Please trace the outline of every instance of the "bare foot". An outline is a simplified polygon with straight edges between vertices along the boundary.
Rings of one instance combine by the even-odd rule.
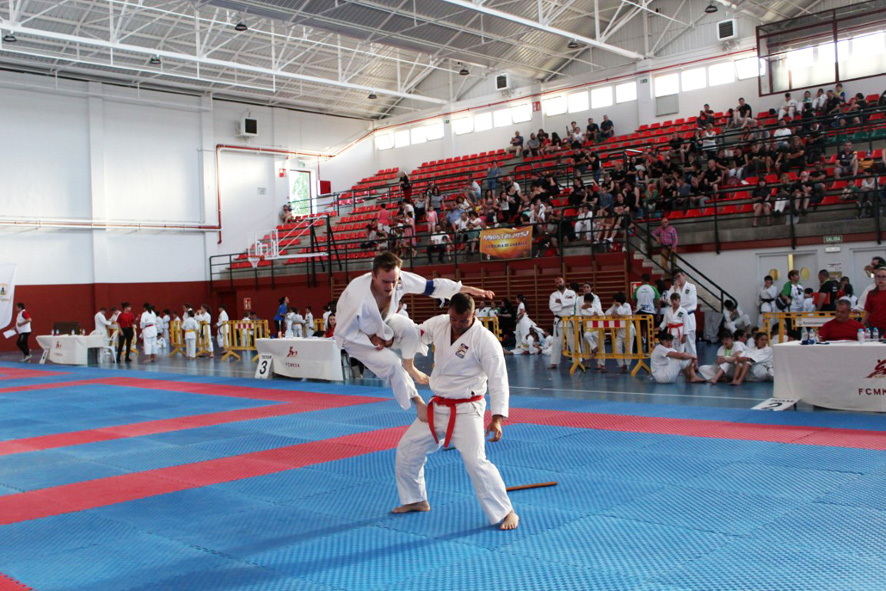
[[[406,504],[395,508],[390,512],[397,514],[413,512],[425,512],[430,511],[430,507],[428,501],[421,501],[416,503]]]
[[[692,383],[704,383],[708,380],[706,380],[700,377],[696,376],[689,381]]]
[[[500,525],[500,530],[511,530],[517,528],[519,521],[519,516],[512,510],[502,521]]]

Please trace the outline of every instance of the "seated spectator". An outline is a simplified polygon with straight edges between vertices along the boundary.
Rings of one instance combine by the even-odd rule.
[[[575,222],[574,233],[579,240],[584,240],[591,242],[593,238],[592,232],[593,226],[593,214],[588,205],[585,203],[580,205],[578,214]]]
[[[515,156],[523,153],[524,140],[519,131],[515,131],[514,135],[505,151],[508,153],[513,153]]]
[[[852,142],[846,141],[841,149],[837,154],[834,175],[836,179],[848,176],[856,176],[858,172],[859,162],[856,153],[853,149]]]
[[[818,206],[824,199],[828,174],[823,161],[819,160],[815,164],[813,170],[809,172],[808,180],[812,185],[812,193],[811,204],[814,211]]]
[[[477,203],[480,199],[482,193],[482,189],[480,185],[475,178],[466,188],[466,192],[472,203]]]
[[[804,121],[808,120],[813,118],[815,114],[811,92],[807,90],[804,94],[803,98],[799,106],[801,112],[801,116]]]
[[[614,123],[608,118],[608,115],[604,115],[603,120],[600,125],[600,129],[598,135],[601,140],[605,140],[614,137],[615,133],[614,127]]]
[[[653,350],[650,363],[652,376],[656,383],[675,383],[681,373],[685,375],[687,382],[694,383],[705,382],[704,378],[698,376],[694,371],[697,364],[697,359],[695,355],[677,351],[673,346],[673,335],[669,332],[663,332],[658,335],[659,343]]]
[[[716,364],[712,365],[706,365],[699,367],[698,373],[712,384],[716,384],[723,379],[732,379],[734,375],[734,369],[736,358],[744,352],[745,348],[744,344],[734,339],[734,333],[724,328],[719,334],[721,345],[717,352]]]
[[[522,152],[524,157],[531,155],[532,156],[538,156],[540,152],[541,143],[538,139],[535,133],[531,133],[530,138],[526,143],[525,147]]]
[[[739,98],[738,105],[733,112],[735,127],[742,128],[750,126],[749,122],[753,120],[753,111],[750,105],[746,103],[744,98]]]
[[[773,189],[767,185],[765,178],[761,177],[758,181],[757,185],[752,192],[754,215],[752,227],[757,227],[758,218],[762,215],[765,215],[767,219],[767,225],[772,225]]]
[[[438,216],[443,214],[443,196],[439,187],[435,181],[431,180],[425,192],[429,202],[430,208],[436,211]]]
[[[868,117],[867,111],[869,107],[866,100],[865,95],[861,93],[857,93],[846,109],[844,117],[840,119],[840,126],[843,127],[848,124],[855,125],[859,125],[865,122]]]
[[[772,365],[772,349],[769,345],[768,336],[763,332],[756,332],[754,339],[754,349],[748,349],[736,357],[735,364],[735,372],[732,385],[739,386],[745,381],[772,381],[774,377],[774,371]]]
[[[495,192],[497,189],[499,178],[504,175],[499,162],[493,162],[487,172],[486,179],[486,188]]]
[[[411,199],[412,195],[412,185],[408,176],[404,170],[399,173],[399,184],[402,196],[405,199]]]
[[[587,141],[592,142],[597,142],[600,129],[599,125],[594,122],[593,118],[588,118],[588,124],[586,128],[586,137]]]
[[[827,90],[826,96],[822,115],[838,117],[835,124],[837,124],[839,120],[839,116],[842,106],[842,100],[835,94],[833,90]]]
[[[288,203],[283,205],[279,217],[280,222],[284,224],[292,222],[294,220],[294,216],[292,215],[290,203],[289,205]]]
[[[825,108],[826,102],[828,97],[825,93],[824,89],[820,88],[816,91],[816,96],[812,100],[812,107],[816,115],[822,114]]]
[[[784,96],[784,101],[780,107],[777,116],[780,120],[786,117],[794,118],[797,110],[797,102],[792,97],[790,92],[786,92]]]
[[[359,244],[361,250],[375,250],[377,246],[378,237],[378,233],[373,222],[366,225],[366,233],[365,238],[367,239]]]
[[[786,150],[790,145],[789,143],[792,133],[791,129],[787,126],[787,122],[784,118],[780,118],[778,122],[778,127],[772,134],[773,141],[772,144],[773,149],[778,150]]]
[[[717,155],[719,142],[720,138],[718,132],[714,129],[713,125],[708,123],[700,135],[701,149],[706,154],[706,158],[713,158]]]
[[[705,104],[699,112],[699,114],[696,119],[696,125],[698,129],[705,129],[709,124],[713,126],[714,120],[714,113],[709,104]]]
[[[464,211],[458,207],[456,203],[450,203],[447,213],[444,219],[445,228],[447,231],[454,232],[456,231],[456,226],[462,219]]]
[[[836,308],[835,317],[822,325],[819,331],[819,337],[821,341],[856,340],[857,336],[859,330],[863,330],[864,326],[861,322],[850,317],[852,306],[851,298],[843,297],[837,301]]]

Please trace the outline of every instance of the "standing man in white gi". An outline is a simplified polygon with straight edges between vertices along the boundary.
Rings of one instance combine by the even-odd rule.
[[[104,339],[107,339],[109,335],[108,329],[113,325],[106,317],[106,308],[101,308],[95,315],[95,332],[99,333]]]
[[[688,323],[683,333],[686,338],[683,344],[682,350],[691,354],[697,356],[696,341],[696,331],[695,312],[698,306],[697,289],[695,285],[687,281],[685,273],[681,270],[677,270],[673,277],[673,284],[666,294],[669,299],[672,293],[680,293],[680,305],[692,319],[690,324]]]
[[[145,303],[143,306],[143,311],[140,317],[140,327],[143,340],[144,352],[147,357],[146,363],[151,363],[155,361],[158,347],[157,339],[158,333],[158,321],[157,316],[151,304]]]
[[[557,277],[555,281],[556,290],[549,296],[549,308],[555,317],[552,336],[551,359],[548,369],[556,369],[561,361],[563,333],[572,329],[564,319],[575,314],[576,294],[573,290],[567,288],[563,277]]]
[[[428,280],[414,273],[401,271],[402,260],[391,252],[384,252],[374,258],[372,271],[352,280],[339,298],[336,308],[336,324],[334,336],[336,343],[350,355],[361,362],[380,379],[389,381],[396,400],[404,410],[410,408],[410,400],[415,402],[417,412],[425,412],[423,399],[418,395],[413,379],[423,384],[428,383],[428,376],[414,367],[415,353],[427,348],[421,343],[418,328],[410,319],[396,313],[401,299],[405,294],[422,294],[437,298],[449,299],[459,292],[491,299],[495,293],[441,278]],[[391,347],[400,348],[402,358],[392,351]]]
[[[226,307],[223,305],[218,305],[217,330],[217,341],[219,349],[224,350],[229,328],[227,323],[229,322],[229,317],[226,311]]]
[[[486,458],[484,433],[485,393],[489,389],[492,419],[485,431],[494,443],[502,438],[502,420],[508,416],[509,384],[502,349],[495,336],[474,318],[475,303],[470,296],[462,293],[451,296],[448,314],[431,318],[420,326],[422,343],[435,345],[435,364],[429,381],[434,395],[426,407],[419,409],[417,418],[399,441],[396,454],[396,471],[398,491],[402,505],[394,509],[394,514],[430,510],[425,483],[424,470],[428,454],[452,442],[461,455],[482,508],[490,523],[499,525],[502,530],[515,529],[520,521],[508,498],[505,485],[497,468]]]

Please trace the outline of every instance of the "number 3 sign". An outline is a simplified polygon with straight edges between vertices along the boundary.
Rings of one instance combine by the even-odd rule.
[[[263,353],[259,355],[259,359],[254,378],[259,379],[267,379],[271,376],[271,372],[273,360],[273,355],[269,353]]]

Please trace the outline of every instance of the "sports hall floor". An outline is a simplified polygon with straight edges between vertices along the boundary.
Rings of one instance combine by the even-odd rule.
[[[75,591],[184,590],[269,591],[370,590],[790,591],[886,589],[886,425],[880,415],[802,410],[776,413],[749,410],[771,394],[771,386],[652,385],[647,378],[544,370],[544,357],[508,358],[512,387],[511,414],[502,441],[487,447],[509,486],[557,480],[557,486],[512,492],[512,500],[522,520],[517,531],[500,532],[484,520],[456,451],[432,454],[427,468],[431,513],[390,515],[397,501],[393,478],[394,446],[412,415],[400,410],[385,387],[370,379],[347,384],[254,379],[248,362],[163,360],[160,364],[119,369],[106,364],[85,368],[16,363],[11,353],[0,360],[0,590]]]

